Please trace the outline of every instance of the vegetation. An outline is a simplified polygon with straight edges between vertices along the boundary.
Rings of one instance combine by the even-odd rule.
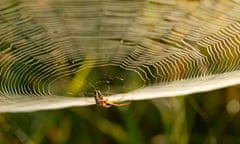
[[[240,118],[239,111],[240,107],[239,100],[239,96],[240,88],[238,86],[211,92],[173,98],[159,99],[149,101],[142,101],[132,102],[129,106],[119,107],[104,108],[97,106],[82,107],[76,108],[71,108],[62,110],[42,111],[30,113],[1,114],[0,121],[0,143],[9,143],[13,144],[22,143],[26,144],[37,143],[41,144],[45,143],[62,144],[68,143],[71,144],[86,144],[99,143],[110,144],[114,143],[125,144],[143,144],[147,143],[152,144],[170,144],[175,143],[182,144],[191,143],[198,144],[239,143],[240,129],[239,123]]]

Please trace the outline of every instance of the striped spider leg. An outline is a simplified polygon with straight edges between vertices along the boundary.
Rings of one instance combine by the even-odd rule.
[[[107,108],[111,107],[112,106],[122,106],[130,104],[130,102],[122,103],[116,103],[112,101],[110,101],[106,98],[104,98],[104,95],[102,95],[101,91],[97,90],[94,91],[94,96],[96,104],[97,105]]]

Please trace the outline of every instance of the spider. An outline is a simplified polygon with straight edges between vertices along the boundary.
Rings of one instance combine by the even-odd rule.
[[[130,104],[130,102],[122,103],[121,104],[119,103],[112,102],[110,101],[106,98],[104,98],[101,92],[102,91],[96,90],[94,92],[94,97],[97,105],[107,108],[111,107],[112,106],[122,106]]]

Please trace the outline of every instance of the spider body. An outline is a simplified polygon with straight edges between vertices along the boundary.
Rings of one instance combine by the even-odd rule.
[[[96,104],[100,106],[108,108],[112,106],[112,105],[108,103],[108,99],[106,97],[105,100],[102,94],[99,90],[95,90],[94,92],[94,96]]]
[[[96,90],[94,92],[94,96],[96,104],[97,105],[107,108],[111,107],[112,106],[123,106],[131,103],[127,102],[129,103],[124,103],[120,104],[110,101],[106,98],[104,98],[104,97],[101,92],[102,91]]]

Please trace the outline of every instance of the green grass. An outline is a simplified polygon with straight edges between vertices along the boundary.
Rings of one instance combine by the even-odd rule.
[[[94,144],[99,143],[110,144],[114,143],[121,144],[160,144],[164,143],[169,144],[175,144],[173,143],[184,144],[190,143],[197,144],[234,143],[238,143],[240,139],[240,127],[239,123],[240,117],[239,112],[231,113],[227,111],[226,107],[228,103],[234,99],[239,100],[239,93],[240,89],[237,87],[233,87],[207,93],[198,94],[173,98],[161,99],[150,101],[144,101],[132,102],[130,105],[122,107],[103,108],[98,106],[71,108],[62,110],[44,111],[29,113],[5,114],[1,114],[0,119],[0,143],[9,144],[21,143],[56,144]]]

